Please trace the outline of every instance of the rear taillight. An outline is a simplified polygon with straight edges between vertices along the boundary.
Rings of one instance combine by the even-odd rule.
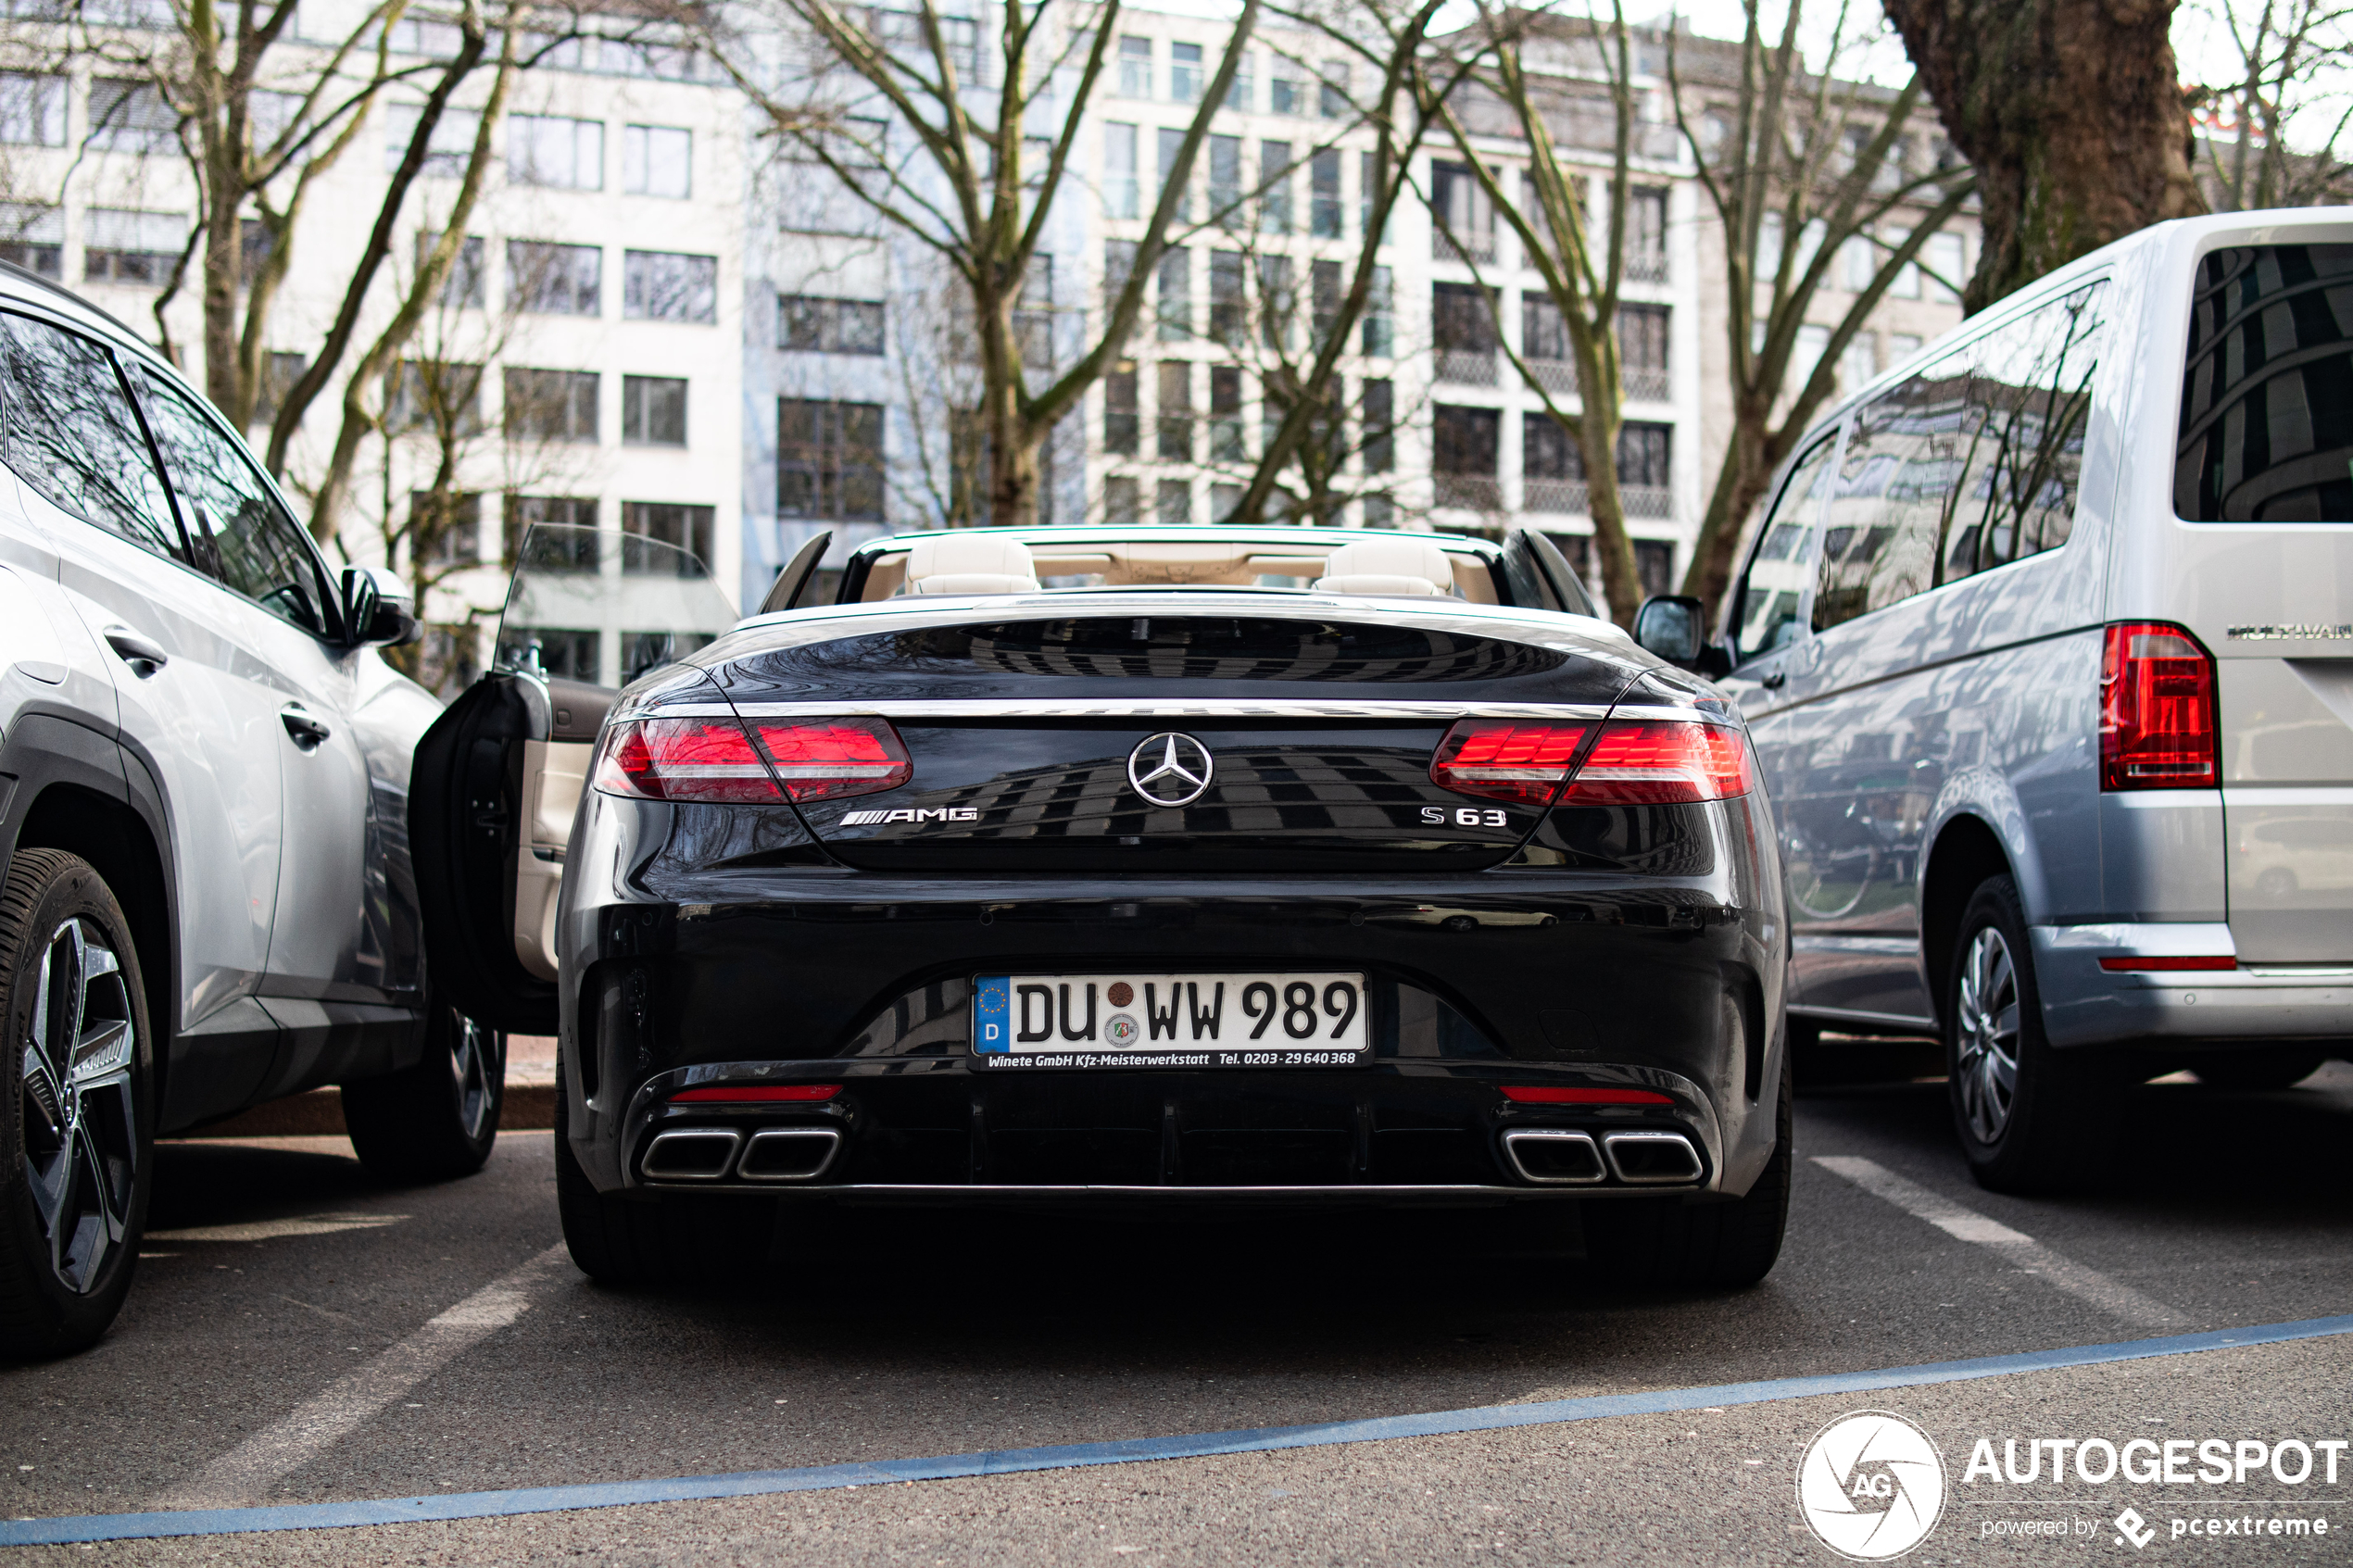
[[[2170,788],[2211,788],[2219,784],[2219,727],[2214,661],[2185,629],[2161,623],[2122,623],[2107,626],[2101,676],[2100,752],[2102,789],[2111,791]]]
[[[603,735],[593,777],[595,788],[610,794],[655,800],[737,803],[776,803],[780,798],[775,782],[741,725],[734,721],[694,719],[651,719],[613,723]]]
[[[798,803],[872,794],[899,787],[912,778],[912,762],[900,739],[887,721],[871,717],[849,717],[792,722],[757,721],[753,726],[787,794]]]
[[[1620,721],[1606,724],[1559,801],[1560,805],[1644,805],[1692,803],[1740,797],[1755,787],[1754,765],[1746,740],[1739,731],[1690,721]]]
[[[1540,805],[1634,805],[1694,803],[1743,796],[1755,787],[1754,763],[1745,737],[1737,730],[1682,721],[1615,721],[1603,725],[1580,761],[1577,758],[1592,726],[1465,719],[1452,727],[1431,761],[1431,781],[1453,792]]]
[[[1433,783],[1456,793],[1538,805],[1548,804],[1569,772],[1572,760],[1591,727],[1583,724],[1549,724],[1502,720],[1463,720],[1454,724],[1439,746],[1428,772]]]

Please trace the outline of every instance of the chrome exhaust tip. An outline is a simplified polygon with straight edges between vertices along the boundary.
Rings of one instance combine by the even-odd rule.
[[[839,1132],[829,1128],[771,1128],[754,1133],[745,1148],[736,1173],[741,1181],[796,1182],[814,1180],[824,1173],[842,1145]]]
[[[1702,1161],[1691,1140],[1682,1134],[1664,1131],[1629,1131],[1605,1134],[1603,1140],[1612,1173],[1619,1181],[1630,1185],[1675,1185],[1696,1183],[1702,1174]]]
[[[1601,1153],[1590,1133],[1576,1130],[1524,1128],[1506,1131],[1502,1139],[1506,1156],[1521,1179],[1537,1185],[1591,1185],[1602,1182],[1607,1174]]]
[[[651,1140],[641,1161],[641,1173],[648,1179],[666,1181],[715,1181],[725,1177],[743,1138],[735,1129],[700,1127],[661,1132]]]

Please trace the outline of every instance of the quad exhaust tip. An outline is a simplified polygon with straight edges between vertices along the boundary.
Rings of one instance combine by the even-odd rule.
[[[724,1128],[694,1128],[661,1132],[650,1141],[640,1167],[647,1178],[669,1181],[716,1181],[726,1175],[743,1138],[739,1131]]]
[[[1621,1182],[1632,1185],[1672,1185],[1697,1182],[1703,1168],[1696,1149],[1683,1134],[1661,1131],[1629,1131],[1606,1134],[1603,1140],[1612,1172]]]
[[[1590,1185],[1601,1183],[1607,1174],[1600,1150],[1588,1132],[1561,1129],[1513,1129],[1503,1134],[1504,1148],[1518,1174],[1525,1180],[1537,1185]]]
[[[841,1143],[839,1132],[830,1128],[782,1128],[755,1132],[743,1152],[737,1170],[738,1179],[766,1182],[795,1182],[813,1180],[823,1173],[832,1161]]]
[[[1552,1128],[1522,1128],[1506,1131],[1501,1139],[1508,1160],[1518,1175],[1529,1184],[1548,1185],[1594,1185],[1614,1176],[1621,1184],[1640,1185],[1690,1185],[1700,1180],[1703,1165],[1694,1145],[1681,1133],[1651,1130],[1605,1133],[1598,1137],[1584,1131]]]

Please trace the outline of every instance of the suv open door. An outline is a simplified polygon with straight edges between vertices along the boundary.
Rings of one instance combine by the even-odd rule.
[[[417,744],[409,817],[427,957],[436,983],[469,1017],[510,1033],[553,1035],[558,1029],[556,913],[571,831],[601,724],[623,685],[711,642],[739,617],[700,558],[663,541],[571,525],[534,524],[524,535],[499,626],[493,668],[459,696]]]

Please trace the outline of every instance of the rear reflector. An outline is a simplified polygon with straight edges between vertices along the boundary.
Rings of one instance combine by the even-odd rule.
[[[1569,766],[1591,727],[1583,724],[1550,724],[1503,720],[1462,720],[1451,728],[1434,754],[1428,776],[1440,786],[1457,793],[1536,805],[1548,804],[1569,771]]]
[[[670,1103],[760,1103],[824,1101],[833,1098],[840,1092],[841,1085],[723,1085],[686,1089],[670,1097]]]
[[[740,803],[774,803],[781,799],[775,783],[742,726],[734,721],[695,719],[650,720],[618,722],[605,731],[593,775],[595,787],[609,794],[656,800]]]
[[[2215,787],[2219,782],[2216,678],[2212,657],[2183,629],[2165,623],[2116,623],[2106,628],[2100,690],[2101,787],[2106,791]]]
[[[761,741],[789,797],[798,803],[866,795],[900,787],[912,778],[912,762],[900,739],[887,720],[871,717],[847,717],[790,722],[768,721],[754,725]]]
[[[1614,721],[1606,725],[1559,801],[1561,805],[1645,805],[1693,803],[1743,796],[1755,787],[1754,763],[1745,737],[1736,730],[1694,722],[1672,721]]]
[[[1618,1105],[1673,1105],[1672,1098],[1656,1092],[1634,1089],[1506,1085],[1501,1090],[1508,1101],[1525,1104]]]
[[[2104,958],[2099,960],[2101,970],[2110,972],[2234,971],[2237,967],[2236,958],[2230,956],[2196,956],[2183,957],[2168,956],[2164,957],[2124,957]]]

